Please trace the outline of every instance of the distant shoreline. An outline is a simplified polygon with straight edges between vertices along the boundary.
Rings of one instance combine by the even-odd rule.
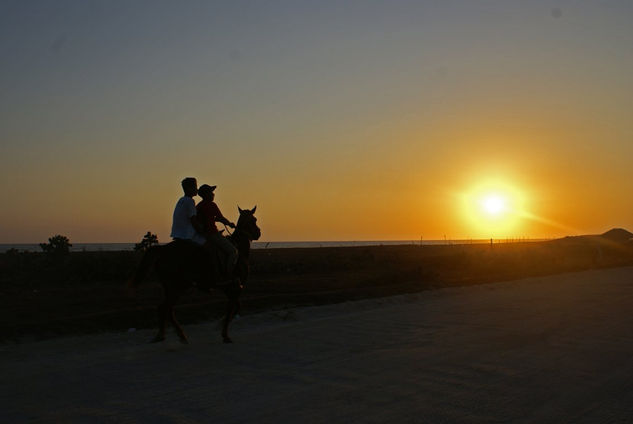
[[[253,249],[299,248],[344,247],[373,246],[379,246],[384,245],[388,246],[405,245],[464,245],[490,243],[490,239],[462,239],[452,240],[386,240],[364,241],[301,241],[281,242],[277,241],[265,242],[253,242]],[[77,252],[88,251],[92,252],[105,251],[113,252],[116,251],[129,251],[133,250],[136,243],[72,243],[71,252]],[[0,245],[0,253],[4,253],[11,249],[16,249],[21,252],[42,252],[39,243],[6,243]],[[535,242],[545,241],[551,239],[527,238],[502,238],[493,240],[494,243]]]

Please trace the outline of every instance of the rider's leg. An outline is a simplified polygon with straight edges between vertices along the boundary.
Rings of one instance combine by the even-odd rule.
[[[215,233],[211,238],[211,239],[215,246],[223,252],[227,258],[227,266],[226,273],[230,280],[233,276],[233,271],[237,262],[238,252],[234,245],[226,238],[219,233]]]
[[[204,265],[204,283],[202,283],[200,288],[205,291],[211,289],[217,283],[220,278],[221,273],[218,268],[218,264],[216,258],[216,253],[217,249],[211,240],[207,239],[207,241],[202,245],[203,249],[203,256],[200,260]]]

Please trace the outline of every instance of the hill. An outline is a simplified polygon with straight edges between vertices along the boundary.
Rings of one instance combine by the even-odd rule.
[[[601,237],[614,241],[620,242],[624,243],[630,241],[633,237],[633,233],[621,228],[614,228],[602,234]]]
[[[551,241],[559,245],[561,243],[567,245],[576,244],[605,245],[621,245],[633,241],[633,233],[621,228],[614,228],[604,233],[596,235],[589,235],[569,236]]]

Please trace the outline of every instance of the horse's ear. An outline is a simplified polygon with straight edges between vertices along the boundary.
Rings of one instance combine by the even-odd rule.
[[[239,207],[239,206],[238,204],[238,210],[240,214],[244,211]]]
[[[255,206],[251,211],[252,214],[254,214],[256,210],[257,206]]]

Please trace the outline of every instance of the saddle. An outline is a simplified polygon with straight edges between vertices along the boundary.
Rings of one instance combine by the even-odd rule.
[[[177,239],[165,246],[174,251],[175,255],[181,259],[177,260],[183,264],[188,264],[177,272],[192,272],[196,275],[194,285],[200,289],[205,291],[216,286],[225,284],[229,279],[226,271],[228,266],[228,257],[222,250],[218,248],[212,243],[208,242],[203,245],[184,239]]]

